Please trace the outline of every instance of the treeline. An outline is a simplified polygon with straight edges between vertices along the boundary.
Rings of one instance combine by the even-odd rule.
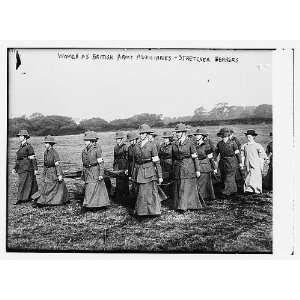
[[[109,122],[101,118],[97,117],[83,120],[78,124],[70,117],[55,115],[45,116],[39,113],[35,113],[27,117],[24,115],[20,117],[9,119],[9,125],[8,130],[9,136],[15,136],[20,129],[27,129],[32,136],[55,135],[64,135],[84,133],[87,130],[101,131],[122,130],[137,129],[141,124],[146,123],[153,127],[165,127],[174,126],[180,122],[184,122],[193,126],[199,126],[227,124],[256,124],[264,122],[268,123],[272,122],[272,105],[264,104],[257,106],[230,106],[225,102],[217,104],[212,110],[207,111],[202,107],[197,108],[192,116],[177,117],[177,118],[164,117],[160,114],[155,114],[143,113],[124,119],[116,119]]]

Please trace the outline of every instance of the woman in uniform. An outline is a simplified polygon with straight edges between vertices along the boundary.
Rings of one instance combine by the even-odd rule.
[[[152,131],[149,125],[144,124],[139,127],[140,140],[138,141],[133,149],[134,165],[132,176],[132,180],[136,183],[137,191],[137,197],[135,207],[135,214],[139,216],[157,216],[161,214],[161,203],[162,199],[158,191],[157,183],[161,184],[163,180],[161,167],[156,146],[148,140],[148,136]]]
[[[121,173],[116,179],[116,188],[115,197],[118,201],[123,202],[123,203],[128,202],[129,191],[128,174],[128,148],[124,141],[125,136],[123,132],[117,132],[115,137],[116,141],[116,144],[114,148],[114,155],[113,170],[116,171],[124,171],[124,173]]]
[[[248,142],[241,147],[241,151],[242,159],[246,168],[246,173],[247,173],[244,185],[244,193],[255,193],[257,194],[262,193],[262,174],[264,165],[264,161],[267,157],[264,149],[261,144],[255,142],[255,138],[258,134],[253,130],[248,130],[244,133],[247,136]]]
[[[174,171],[174,175],[173,200],[173,209],[183,211],[190,209],[199,209],[204,207],[205,203],[200,201],[199,194],[197,188],[196,176],[198,179],[200,176],[200,170],[199,163],[195,146],[190,139],[187,138],[187,127],[181,123],[175,126],[175,131],[177,136],[177,140],[172,146],[172,155]]]
[[[215,196],[214,189],[212,181],[212,173],[217,174],[217,170],[216,165],[213,160],[213,156],[214,150],[209,143],[204,141],[204,137],[206,137],[206,133],[202,130],[198,128],[194,131],[194,135],[196,138],[196,149],[199,162],[200,172],[200,176],[197,180],[197,184],[200,195],[205,201],[209,200],[214,200]]]
[[[266,153],[268,157],[269,163],[268,170],[266,178],[266,188],[270,190],[274,189],[273,188],[273,148],[272,141],[267,145],[266,152]],[[272,137],[272,132],[270,132],[270,137]]]
[[[230,133],[230,129],[226,128],[222,128],[217,135],[217,136],[221,138],[222,140],[218,142],[215,152],[215,161],[220,154],[219,167],[221,175],[221,180],[223,185],[223,189],[221,192],[222,196],[226,198],[232,194],[237,193],[236,175],[236,171],[238,167],[238,163],[241,168],[242,164],[240,152],[235,142],[229,139]]]
[[[106,187],[103,179],[104,173],[104,161],[102,155],[102,151],[100,145],[96,143],[97,141],[97,136],[95,132],[91,131],[85,133],[84,137],[85,145],[86,145],[82,152],[83,172],[82,176],[85,183],[85,192],[83,206],[84,209],[89,208],[99,208],[104,207],[110,205],[110,202]]]
[[[37,205],[60,205],[65,204],[68,200],[68,191],[65,183],[63,180],[63,171],[60,163],[60,159],[58,154],[54,147],[55,142],[54,137],[50,136],[46,136],[44,140],[46,150],[44,153],[44,163],[43,180],[43,184],[41,190],[39,199],[36,201]]]
[[[134,164],[134,148],[136,144],[139,137],[138,134],[132,132],[127,134],[127,142],[129,142],[130,143],[128,147],[128,178],[129,180],[132,180],[132,175]],[[130,208],[133,209],[134,209],[137,191],[136,185],[135,182],[133,182],[131,181],[130,198]]]
[[[38,191],[38,188],[36,179],[37,169],[38,171],[37,163],[33,147],[27,142],[30,137],[27,130],[20,130],[17,135],[20,141],[20,145],[16,157],[16,162],[14,167],[12,171],[13,174],[18,174],[18,191],[17,200],[15,203],[15,205],[22,203],[22,202],[26,202],[31,200],[31,196]]]
[[[170,181],[173,179],[173,172],[172,151],[172,144],[170,140],[171,140],[173,135],[171,131],[164,131],[162,135],[163,140],[164,140],[159,149],[159,156],[162,169],[162,171],[164,183],[163,189],[165,193],[168,197],[169,199],[172,198],[172,186]]]

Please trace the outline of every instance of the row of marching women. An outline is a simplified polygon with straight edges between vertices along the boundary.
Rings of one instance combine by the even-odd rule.
[[[244,193],[262,193],[262,172],[265,160],[270,159],[267,184],[272,189],[272,141],[267,147],[266,153],[260,144],[254,141],[257,134],[254,130],[248,130],[244,133],[248,141],[242,145],[229,128],[222,128],[216,135],[221,139],[215,146],[206,131],[199,128],[193,130],[182,123],[177,125],[173,131],[165,131],[159,139],[153,129],[147,124],[140,125],[138,134],[131,132],[126,135],[118,131],[115,137],[116,143],[114,149],[113,171],[118,175],[116,179],[115,199],[131,207],[136,215],[141,216],[151,215],[156,216],[161,214],[161,202],[165,200],[169,207],[178,211],[194,210],[204,208],[207,202],[215,199],[215,188],[213,180],[220,174],[221,184],[221,198],[228,197],[238,192],[238,186],[242,181]],[[37,166],[35,153],[28,141],[29,135],[26,130],[21,130],[18,135],[20,139],[20,147],[17,152],[17,158],[13,173],[18,173],[19,177],[17,204],[34,199],[34,206],[47,205],[59,205],[68,202],[68,193],[66,185],[63,179],[63,172],[59,156],[54,148],[55,142],[53,136],[47,136],[44,140],[45,147],[43,176],[42,185],[39,191],[36,180]],[[84,209],[106,207],[110,205],[109,195],[104,180],[104,162],[99,140],[95,132],[90,131],[84,134],[85,145],[81,156],[83,166],[82,177],[85,183],[85,192],[83,204]]]

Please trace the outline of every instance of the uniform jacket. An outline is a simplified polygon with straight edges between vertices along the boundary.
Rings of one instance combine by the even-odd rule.
[[[173,170],[172,151],[172,143],[167,144],[167,146],[164,142],[160,147],[159,152],[160,163],[162,168],[163,176],[164,179],[169,179],[173,174]]]
[[[133,168],[134,154],[134,149],[132,149],[136,146],[131,144],[128,147],[128,176],[131,177],[132,175]]]
[[[186,138],[183,143],[176,141],[172,146],[172,155],[174,170],[174,175],[175,179],[179,179],[196,178],[196,171],[200,171],[199,162],[197,157],[196,150],[195,146],[190,139]]]
[[[133,147],[133,155],[134,159],[133,163],[134,165],[132,177],[135,182],[140,183],[147,183],[158,179],[158,177],[162,179],[162,171],[159,160],[154,162],[153,159],[158,157],[157,146],[152,142],[148,141],[142,146],[140,141]]]
[[[20,145],[20,147],[17,152],[16,162],[15,165],[14,169],[15,169],[17,173],[31,172],[38,169],[36,160],[33,156],[35,155],[33,148],[29,143],[25,142],[25,143]]]
[[[104,163],[102,155],[102,151],[100,145],[96,144],[92,144],[87,147],[84,148],[82,152],[83,172],[86,173],[92,173],[88,171],[93,170],[93,174],[89,174],[93,177],[97,178],[104,175]],[[99,164],[98,159],[102,159],[102,160]]]
[[[272,140],[267,146],[266,150],[266,154],[269,155],[270,155],[270,165],[272,165],[273,155],[273,151]]]
[[[60,159],[58,154],[56,150],[52,147],[50,148],[44,152],[44,176],[45,180],[51,180],[49,181],[57,180],[58,176],[63,175],[63,171],[60,164]]]
[[[116,170],[127,170],[128,168],[128,146],[124,143],[120,144],[122,145],[116,145],[114,148],[114,158],[113,169]]]
[[[241,146],[242,146],[238,138],[234,136],[231,138],[231,141],[235,142],[239,150],[241,150]]]
[[[225,172],[234,170],[238,167],[237,162],[240,163],[242,162],[241,157],[241,155],[237,145],[234,141],[233,141],[229,139],[226,143],[222,140],[218,142],[218,143],[215,150],[215,159],[217,158],[220,153],[220,158],[219,165],[221,170]]]
[[[198,142],[196,145],[197,154],[199,162],[200,170],[200,172],[207,173],[212,172],[216,167],[213,160],[213,153],[214,151],[210,144],[208,142],[204,142],[200,144]]]

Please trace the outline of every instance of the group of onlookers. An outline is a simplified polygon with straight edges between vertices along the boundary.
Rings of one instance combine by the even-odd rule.
[[[266,188],[272,189],[272,141],[268,145],[266,151],[259,143],[255,142],[256,132],[250,129],[245,132],[247,142],[242,145],[231,128],[221,128],[217,134],[220,140],[215,146],[206,131],[200,128],[193,129],[181,123],[172,131],[166,131],[160,136],[147,124],[140,125],[138,134],[131,132],[126,135],[121,132],[116,132],[115,139],[113,169],[117,175],[114,199],[130,206],[135,214],[141,216],[151,215],[155,216],[161,214],[161,202],[166,200],[170,208],[180,211],[205,208],[207,202],[215,199],[217,192],[219,197],[226,198],[238,192],[238,186],[243,186],[243,192],[257,194],[262,193],[262,173],[265,161],[269,159],[269,167],[266,179]],[[21,143],[17,153],[17,158],[13,173],[18,173],[19,177],[18,195],[16,204],[33,199],[35,206],[65,204],[68,200],[68,192],[63,177],[63,172],[59,156],[54,148],[55,142],[54,137],[48,135],[44,140],[45,145],[43,179],[42,186],[39,193],[36,180],[37,165],[33,147],[28,143],[29,135],[26,130],[21,130],[18,135]],[[82,152],[82,178],[85,183],[84,208],[97,208],[109,206],[110,198],[104,180],[104,162],[101,148],[96,132],[89,131],[84,134],[85,147]],[[217,178],[220,182],[220,192],[216,187]]]

